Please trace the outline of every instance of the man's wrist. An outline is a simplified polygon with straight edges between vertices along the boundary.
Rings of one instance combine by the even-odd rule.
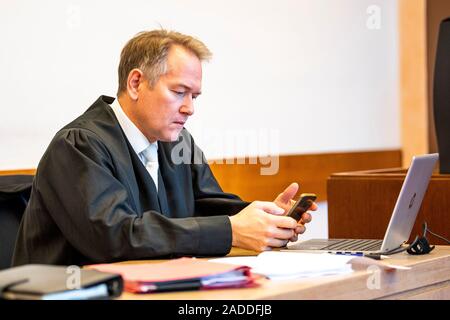
[[[233,247],[237,246],[235,232],[235,228],[233,224],[234,218],[233,220],[234,216],[228,216],[230,222],[231,230],[231,241],[232,247]]]

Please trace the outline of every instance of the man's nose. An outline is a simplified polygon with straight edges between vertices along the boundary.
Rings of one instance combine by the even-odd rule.
[[[189,116],[193,115],[194,113],[194,106],[193,101],[192,94],[187,94],[189,95],[186,95],[183,101],[183,103],[180,109],[180,112]]]

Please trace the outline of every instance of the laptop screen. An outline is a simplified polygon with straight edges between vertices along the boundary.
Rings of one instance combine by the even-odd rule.
[[[382,244],[381,251],[384,252],[397,248],[407,241],[414,225],[416,218],[422,203],[423,198],[427,189],[434,167],[438,159],[438,154],[429,154],[413,157],[412,162],[402,186]]]

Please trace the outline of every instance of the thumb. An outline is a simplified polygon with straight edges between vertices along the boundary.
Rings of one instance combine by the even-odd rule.
[[[298,190],[299,189],[299,185],[298,184],[294,182],[295,183],[290,184],[283,192],[279,194],[275,201],[276,202],[278,201],[284,204],[289,204],[291,199],[294,197]]]
[[[254,203],[256,208],[263,210],[264,212],[276,215],[283,215],[285,211],[283,208],[281,208],[274,203],[273,202],[261,201],[257,201]]]

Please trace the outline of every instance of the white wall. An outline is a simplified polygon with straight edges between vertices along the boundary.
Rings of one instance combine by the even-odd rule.
[[[165,0],[91,1],[45,0],[36,1],[2,0],[0,4],[0,87],[1,101],[0,132],[0,169],[34,168],[56,130],[82,113],[100,94],[114,95],[117,87],[117,68],[120,51],[127,40],[137,32],[162,26],[196,36],[205,42],[216,55],[204,69],[203,95],[196,102],[196,112],[188,126],[209,158],[247,154],[258,155],[275,149],[283,154],[399,148],[400,142],[398,94],[397,5],[395,0],[237,0],[218,1],[198,0]],[[254,144],[248,149],[233,145],[225,147],[223,137],[232,141],[239,135],[268,141],[269,145]],[[380,9],[379,29],[368,29],[367,20],[374,17],[365,11],[372,4]]]

